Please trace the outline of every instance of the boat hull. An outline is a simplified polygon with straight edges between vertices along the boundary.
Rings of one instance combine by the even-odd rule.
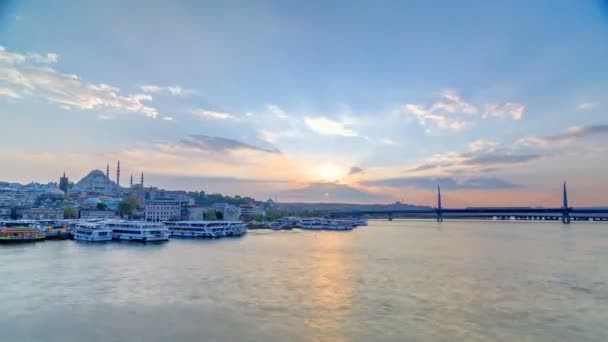
[[[15,239],[4,239],[0,238],[0,244],[16,244],[21,243],[36,242],[43,241],[46,239],[43,237],[39,237],[35,238],[31,238]]]

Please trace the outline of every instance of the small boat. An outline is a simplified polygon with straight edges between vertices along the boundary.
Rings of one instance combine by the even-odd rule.
[[[0,229],[0,243],[16,243],[31,242],[42,241],[45,239],[45,235],[39,232],[36,228],[23,226],[24,225],[14,225],[10,223],[5,223],[3,228]]]
[[[112,229],[102,227],[99,223],[91,222],[84,222],[76,225],[72,232],[74,240],[83,241],[95,242],[112,241]]]

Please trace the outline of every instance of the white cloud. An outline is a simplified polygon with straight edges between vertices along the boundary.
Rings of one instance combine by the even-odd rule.
[[[525,110],[525,106],[515,103],[506,102],[502,104],[487,104],[485,107],[485,113],[483,114],[483,118],[495,117],[500,118],[505,118],[503,117],[511,118],[515,120],[522,120]]]
[[[499,143],[498,143],[494,141],[490,141],[481,139],[471,142],[469,145],[469,150],[472,152],[484,151],[493,149],[499,146]]]
[[[97,84],[86,82],[76,75],[66,74],[60,72],[47,65],[56,62],[58,58],[57,54],[50,53],[43,55],[33,53],[23,54],[8,51],[4,47],[0,47],[0,85],[2,83],[20,96],[33,96],[43,98],[49,102],[64,107],[77,108],[83,110],[95,110],[105,108],[116,109],[121,111],[142,113],[148,117],[155,118],[158,113],[157,109],[144,104],[144,102],[152,100],[151,96],[147,94],[120,95],[118,88],[102,83]]]
[[[209,110],[204,110],[200,109],[195,111],[192,113],[202,119],[221,120],[235,120],[236,118],[235,116],[229,113]]]
[[[469,122],[465,120],[459,119],[443,114],[435,113],[432,111],[426,109],[422,106],[411,104],[405,104],[405,110],[413,115],[418,121],[421,125],[426,127],[430,126],[435,127],[441,129],[446,129],[456,131],[461,130],[468,126]]]
[[[14,98],[20,98],[21,96],[16,92],[11,89],[2,87],[0,87],[0,96],[4,96]]]
[[[479,116],[479,111],[476,106],[463,100],[453,92],[444,92],[438,101],[427,107],[416,104],[406,104],[403,108],[417,119],[421,125],[427,127],[427,133],[430,127],[457,131],[471,125],[471,117]],[[482,118],[499,117],[507,117],[518,121],[522,118],[526,108],[520,104],[507,102],[503,104],[490,104],[486,105]]]
[[[196,92],[192,89],[186,89],[180,86],[176,85],[164,87],[165,86],[151,85],[144,85],[140,87],[142,92],[147,93],[158,93],[165,92],[173,96],[184,96],[193,94]]]
[[[260,140],[273,144],[277,142],[279,139],[287,137],[293,137],[296,135],[295,132],[289,130],[285,131],[271,131],[266,129],[262,129],[257,132],[257,133],[256,137]]]
[[[347,128],[345,123],[336,121],[323,117],[317,117],[313,118],[309,117],[305,117],[304,120],[308,127],[313,131],[321,135],[337,135],[341,136],[350,137],[358,136],[357,132],[351,129]]]
[[[599,107],[599,103],[597,102],[583,102],[579,104],[578,105],[578,109],[581,110],[590,110],[595,109]]]
[[[173,117],[163,116],[162,119],[166,121],[173,121],[174,119]]]
[[[430,110],[432,112],[443,111],[449,113],[454,113],[477,114],[477,108],[471,104],[464,101],[457,95],[452,92],[444,92],[441,96],[440,100],[433,105]]]
[[[397,143],[391,139],[386,138],[382,138],[381,140],[380,138],[380,143],[387,145],[396,145]]]
[[[267,111],[279,118],[282,119],[288,119],[289,117],[284,110],[279,107],[279,106],[271,104],[270,104],[266,106]]]
[[[155,85],[145,85],[140,87],[140,89],[145,93],[156,93],[160,92],[163,88],[160,87]]]

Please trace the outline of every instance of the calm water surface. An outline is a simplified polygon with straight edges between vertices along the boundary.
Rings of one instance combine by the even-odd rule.
[[[250,232],[245,238],[218,240],[177,240],[155,245],[123,243],[87,244],[70,241],[53,241],[17,246],[0,246],[0,341],[318,341],[454,341],[604,341],[608,340],[608,224],[512,223],[472,222],[370,221],[370,225],[351,232]]]

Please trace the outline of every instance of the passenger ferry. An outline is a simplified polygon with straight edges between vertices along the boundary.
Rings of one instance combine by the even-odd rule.
[[[302,218],[298,225],[301,229],[310,230],[352,230],[355,226],[354,221],[346,220],[327,219],[317,218]]]
[[[80,241],[99,242],[112,240],[112,230],[108,228],[102,227],[99,223],[91,222],[84,222],[76,225],[72,232],[74,239]]]
[[[24,226],[22,223],[17,221],[18,222],[4,222],[0,231],[0,243],[16,243],[29,242],[42,241],[45,239],[45,235],[37,230],[36,228]]]
[[[146,222],[140,221],[129,221],[118,220],[114,221],[105,221],[102,226],[112,230],[113,239],[117,240],[121,240],[143,242],[152,242],[167,241],[170,236],[170,230],[161,223]]]
[[[206,238],[214,238],[236,236],[242,236],[248,231],[244,223],[240,221],[169,221],[163,223],[170,231],[172,237]]]
[[[320,218],[302,218],[298,224],[298,227],[302,229],[311,230],[322,230],[324,227]]]
[[[67,222],[55,221],[53,222],[46,223],[46,228],[43,228],[47,240],[61,240],[68,239],[70,235],[68,231],[68,227]]]

